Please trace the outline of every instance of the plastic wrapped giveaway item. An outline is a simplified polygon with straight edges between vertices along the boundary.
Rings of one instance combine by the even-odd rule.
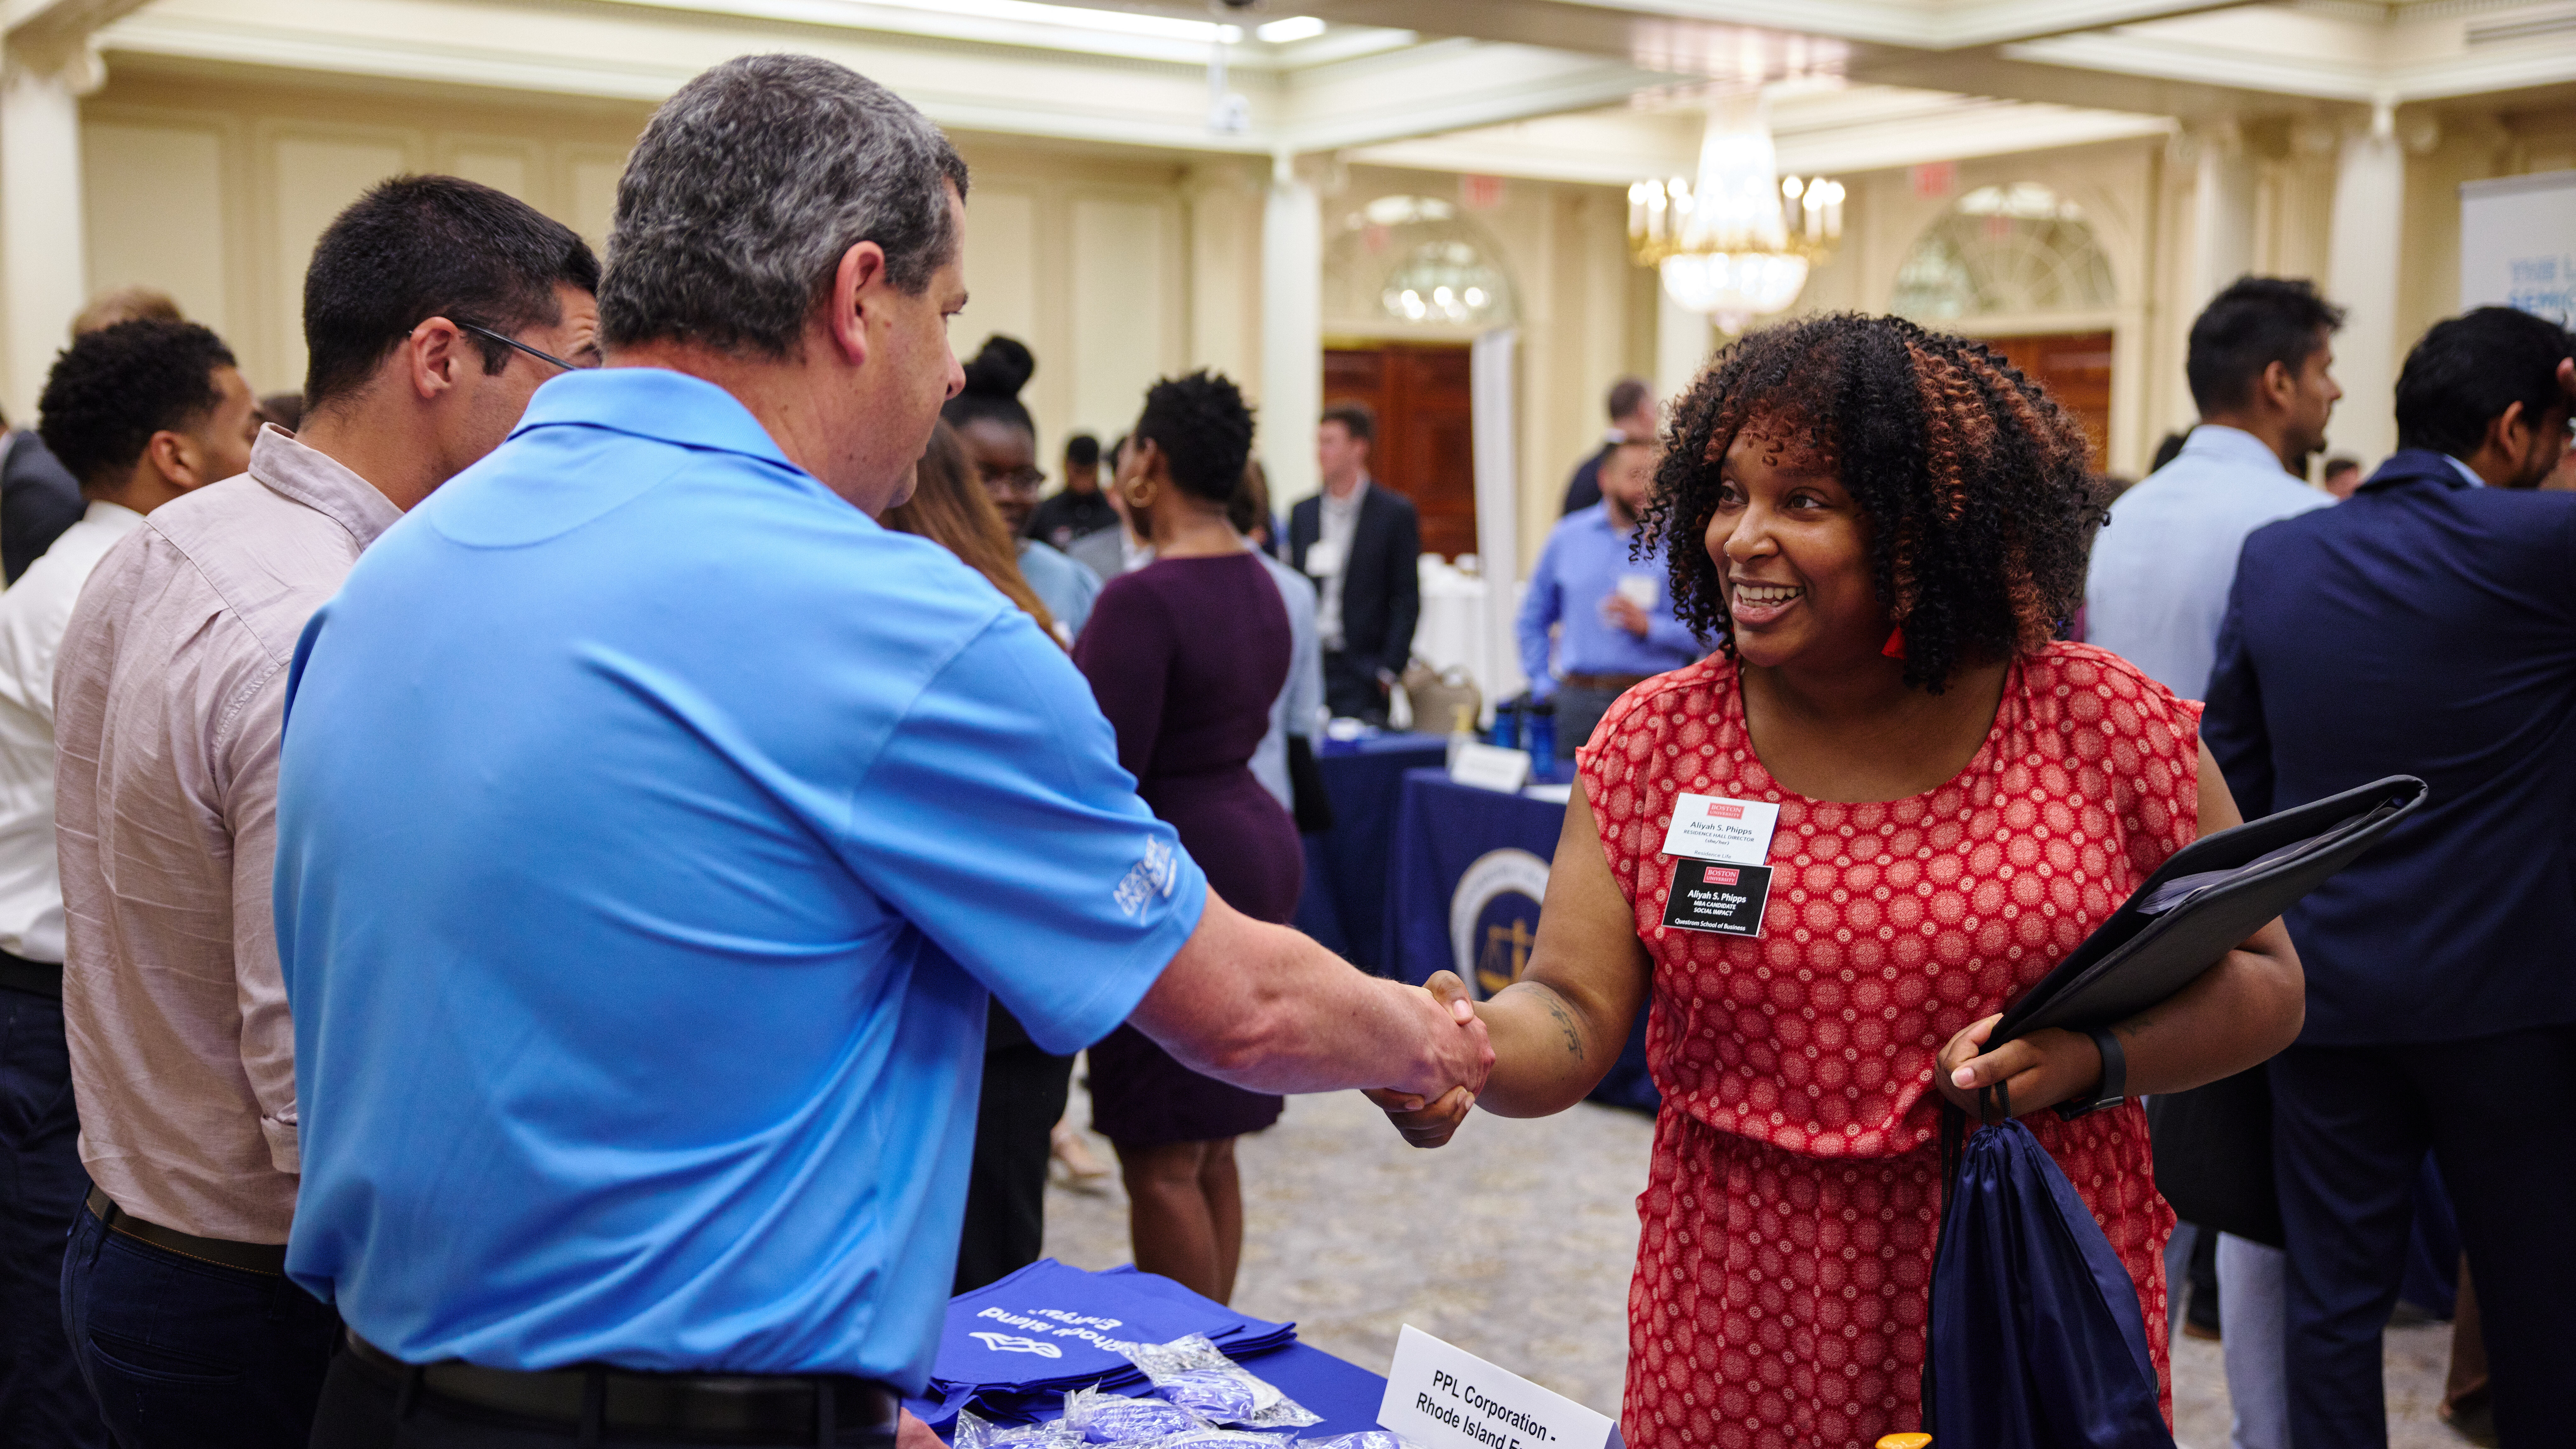
[[[1093,1444],[1135,1444],[1210,1426],[1202,1417],[1181,1406],[1155,1398],[1134,1398],[1092,1389],[1079,1389],[1066,1394],[1066,1409],[1060,1424],[1073,1433],[1074,1442]]]
[[[1161,1345],[1140,1345],[1128,1350],[1128,1356],[1154,1385],[1156,1394],[1213,1421],[1261,1429],[1300,1428],[1320,1422],[1320,1417],[1288,1398],[1275,1387],[1242,1368],[1204,1336],[1192,1334]]]
[[[1085,1443],[1082,1435],[1062,1422],[1012,1426],[996,1425],[968,1411],[960,1411],[953,1434],[954,1449],[1078,1449]]]

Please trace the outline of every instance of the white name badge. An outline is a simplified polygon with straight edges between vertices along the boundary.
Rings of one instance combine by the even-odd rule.
[[[1315,577],[1326,577],[1340,574],[1343,566],[1343,548],[1338,542],[1320,538],[1308,546],[1304,572]]]
[[[1668,854],[1754,867],[1765,863],[1780,811],[1778,804],[1685,793],[1676,801],[1662,852]]]
[[[1428,1449],[1608,1449],[1622,1444],[1612,1419],[1486,1362],[1409,1325],[1402,1328],[1377,1422]]]

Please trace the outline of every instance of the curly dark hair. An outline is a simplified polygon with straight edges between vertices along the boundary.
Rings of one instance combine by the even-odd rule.
[[[1900,318],[1838,313],[1805,319],[1749,335],[1720,352],[1676,406],[1665,453],[1635,546],[1641,558],[1664,548],[1678,617],[1732,655],[1733,645],[1723,577],[1702,542],[1718,502],[1721,462],[1741,430],[1757,419],[1823,455],[1870,523],[1870,548],[1877,595],[1904,631],[1906,683],[1938,693],[1961,663],[2039,648],[2061,632],[2082,598],[2089,526],[2102,512],[2089,477],[2089,448],[2079,422],[2006,360],[1973,340],[1926,330]]]
[[[200,324],[145,318],[119,323],[78,336],[53,362],[39,404],[38,437],[85,489],[116,486],[130,472],[157,431],[182,431],[198,423],[223,400],[213,376],[218,368],[237,366],[235,357],[217,335]]]
[[[1207,502],[1228,503],[1240,488],[1255,430],[1254,417],[1236,385],[1222,374],[1204,370],[1178,379],[1160,379],[1150,389],[1132,436],[1155,443],[1167,459],[1174,483],[1185,492]]]

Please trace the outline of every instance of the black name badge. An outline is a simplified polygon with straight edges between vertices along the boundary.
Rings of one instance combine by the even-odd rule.
[[[1676,863],[1663,922],[1667,927],[1758,938],[1774,868],[1766,866],[1744,866],[1684,859]]]

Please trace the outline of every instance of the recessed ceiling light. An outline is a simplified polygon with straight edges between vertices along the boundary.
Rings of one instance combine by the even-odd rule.
[[[1310,16],[1290,16],[1258,26],[1255,33],[1263,42],[1282,45],[1313,38],[1324,33],[1327,27],[1322,19]]]

